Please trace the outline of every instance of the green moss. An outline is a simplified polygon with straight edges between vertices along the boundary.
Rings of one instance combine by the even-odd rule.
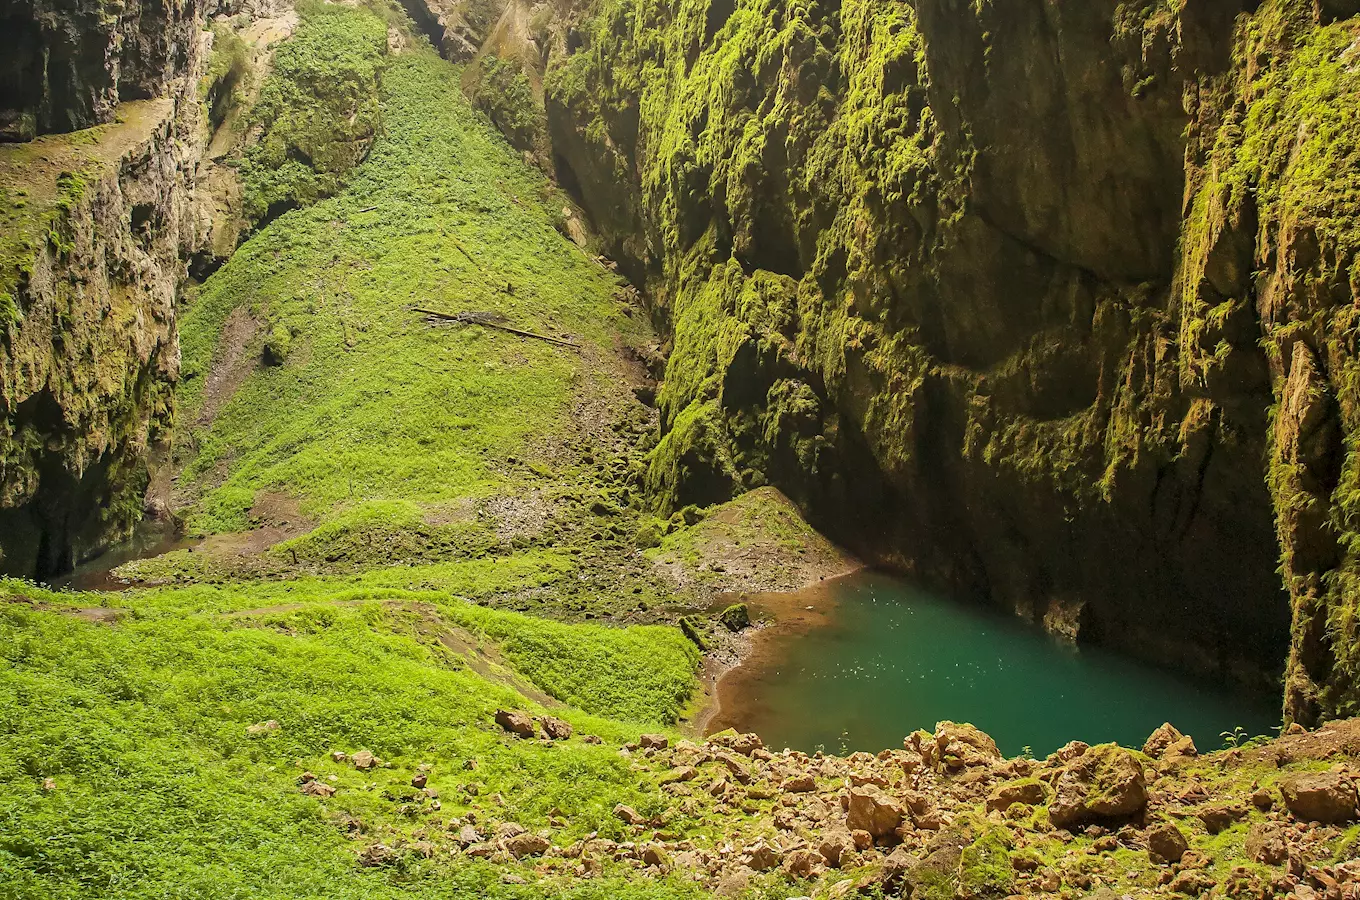
[[[259,140],[246,151],[240,167],[246,213],[254,221],[274,216],[289,209],[308,205],[339,190],[351,170],[362,161],[381,126],[380,84],[387,53],[387,26],[383,19],[366,9],[315,2],[298,4],[302,20],[295,34],[275,51],[271,71],[250,114],[251,125],[262,130]]]
[[[1009,834],[1004,828],[988,827],[961,851],[959,879],[966,896],[977,897],[1004,897],[1012,894],[1015,883],[1015,872],[1011,864]]]
[[[517,63],[489,53],[478,61],[478,80],[472,92],[472,100],[506,136],[514,147],[526,150],[534,150],[545,146],[545,121],[541,104],[535,96],[527,76]]]

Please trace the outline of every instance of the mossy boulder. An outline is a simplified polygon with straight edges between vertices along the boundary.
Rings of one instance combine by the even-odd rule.
[[[728,607],[719,615],[719,621],[731,632],[739,632],[751,626],[752,622],[747,605],[739,602]]]
[[[1137,754],[1113,744],[1095,746],[1066,764],[1054,785],[1054,797],[1048,808],[1050,821],[1058,828],[1069,828],[1088,824],[1128,819],[1141,813],[1146,807],[1148,799],[1146,777],[1142,763]]]

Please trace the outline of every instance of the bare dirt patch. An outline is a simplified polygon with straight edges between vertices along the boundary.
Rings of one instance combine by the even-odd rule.
[[[213,364],[205,383],[203,404],[197,420],[199,425],[209,425],[223,405],[231,398],[258,364],[258,355],[250,348],[261,330],[261,323],[253,317],[245,307],[238,307],[227,318]]]

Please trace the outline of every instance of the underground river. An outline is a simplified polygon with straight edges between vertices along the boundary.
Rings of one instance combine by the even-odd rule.
[[[758,635],[747,662],[725,674],[717,686],[718,708],[706,731],[731,727],[759,733],[769,747],[834,753],[901,746],[903,737],[917,728],[931,729],[938,720],[969,721],[991,734],[1007,756],[1029,751],[1042,757],[1076,737],[1092,744],[1109,740],[1137,748],[1159,724],[1169,721],[1194,738],[1201,751],[1217,749],[1225,743],[1221,733],[1241,729],[1247,735],[1273,735],[1281,719],[1273,698],[1245,696],[1217,685],[1159,669],[1095,647],[1074,648],[1013,617],[940,598],[897,578],[867,571],[826,582],[800,594],[752,599],[753,613],[775,613],[778,623]]]

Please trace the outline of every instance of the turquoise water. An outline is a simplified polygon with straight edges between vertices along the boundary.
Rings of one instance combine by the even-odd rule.
[[[1274,699],[1246,697],[1205,682],[1163,671],[1097,648],[1074,648],[1013,617],[945,600],[893,577],[870,573],[843,578],[829,588],[836,604],[826,623],[800,634],[778,636],[750,671],[739,670],[740,699],[735,708],[723,707],[722,722],[758,732],[769,747],[834,752],[900,747],[904,735],[944,719],[971,722],[990,734],[1008,756],[1029,750],[1042,757],[1074,738],[1093,744],[1110,740],[1138,748],[1156,727],[1168,720],[1193,737],[1201,750],[1218,749],[1223,743],[1220,733],[1241,726],[1251,735],[1272,734],[1280,719]]]

